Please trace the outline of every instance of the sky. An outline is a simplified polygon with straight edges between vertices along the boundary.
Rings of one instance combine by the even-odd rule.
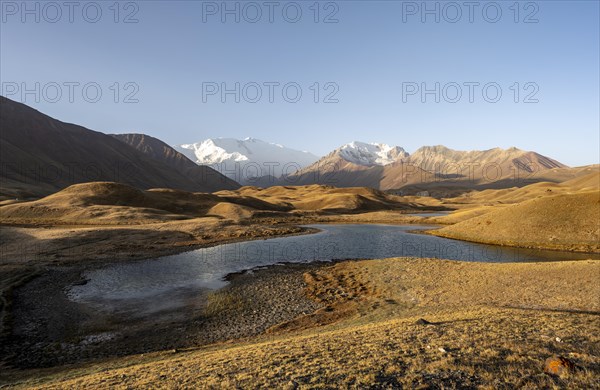
[[[104,133],[147,133],[173,145],[218,137],[257,138],[322,155],[353,140],[398,145],[411,152],[424,145],[443,145],[460,150],[516,147],[539,152],[572,166],[600,163],[599,64],[600,1],[427,1],[270,1],[147,1],[45,2],[0,1],[0,94],[24,103],[62,121],[76,123]]]

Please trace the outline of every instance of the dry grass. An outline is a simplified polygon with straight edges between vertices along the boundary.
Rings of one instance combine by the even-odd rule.
[[[513,204],[536,198],[567,194],[600,190],[600,166],[597,165],[593,166],[578,168],[569,168],[570,174],[576,176],[569,180],[557,182],[541,182],[532,184],[519,188],[492,189],[469,193],[455,198],[447,199],[445,201],[450,203],[465,204],[490,205],[505,204]],[[552,174],[552,170],[546,173],[550,177],[557,179]],[[555,170],[560,172],[565,170],[565,168],[560,168]]]
[[[6,381],[22,387],[77,388],[136,387],[265,388],[389,388],[600,388],[600,299],[600,261],[516,264],[489,264],[419,259],[388,259],[341,263],[305,275],[306,293],[326,307],[269,329],[266,335],[250,340],[215,345],[197,350],[127,357],[86,366],[21,373]],[[1,246],[4,265],[0,287],[8,291],[40,265],[71,262],[150,257],[224,241],[298,233],[302,230],[284,224],[313,222],[414,223],[424,219],[402,215],[406,210],[433,209],[454,205],[465,209],[444,217],[426,220],[455,225],[440,230],[440,235],[485,242],[577,250],[598,250],[599,191],[593,189],[597,177],[588,174],[563,185],[540,183],[518,189],[485,191],[466,197],[437,201],[427,198],[397,197],[362,188],[342,189],[321,186],[258,188],[250,187],[208,195],[156,190],[112,194],[106,186],[59,194],[38,201],[1,206],[2,222],[21,223],[30,227],[3,226]],[[553,354],[563,354],[581,368],[569,378],[554,378],[542,374],[543,360]],[[217,293],[209,295],[207,313],[217,314],[244,305],[243,297]],[[414,324],[422,316],[434,325]]]
[[[600,270],[600,262],[593,261],[535,264],[497,264],[465,263],[427,259],[388,259],[369,261],[339,263],[306,276],[309,283],[309,294],[331,301],[333,306],[353,296],[357,308],[348,317],[328,326],[291,333],[263,336],[253,341],[223,344],[197,350],[121,359],[81,368],[40,375],[22,382],[21,387],[67,388],[144,387],[177,388],[186,387],[209,388],[352,388],[376,387],[497,389],[502,388],[599,388],[600,367],[599,302],[600,286],[596,283]],[[558,353],[574,361],[579,369],[569,377],[559,379],[542,374],[543,359]],[[425,317],[432,325],[417,325],[415,320]]]
[[[483,215],[491,211],[497,210],[502,207],[501,205],[491,206],[474,204],[467,208],[455,211],[447,215],[439,217],[430,217],[428,222],[432,223],[446,225],[450,225],[458,223],[473,218]]]
[[[519,315],[507,310],[482,310],[434,317],[438,325],[422,326],[414,324],[415,318],[388,321],[376,324],[242,346],[225,346],[215,351],[190,352],[162,358],[157,361],[71,378],[68,372],[65,378],[54,378],[54,383],[44,383],[43,388],[126,388],[130,387],[177,388],[187,387],[202,388],[351,388],[377,387],[436,388],[480,388],[484,389],[511,388],[593,388],[598,386],[598,337],[591,333],[583,338],[577,328],[591,330],[595,326],[588,317],[580,315],[525,313]],[[556,353],[563,354],[578,362],[582,369],[568,379],[554,378],[541,374],[541,363],[546,357]],[[549,335],[561,334],[563,342],[557,343]],[[35,380],[23,385],[35,385]]]
[[[315,185],[300,187],[272,187],[266,190],[254,187],[244,187],[236,191],[223,191],[212,194],[196,193],[166,189],[156,189],[143,191],[124,184],[105,182],[93,182],[74,185],[56,193],[35,201],[14,203],[4,202],[0,209],[0,222],[4,224],[50,224],[135,225],[189,219],[207,216],[213,216],[237,222],[250,219],[256,211],[275,213],[294,211],[307,211],[315,213],[347,212],[353,213],[382,210],[396,210],[423,209],[424,205],[368,188],[350,188],[344,189]]]
[[[227,293],[219,292],[221,293],[210,292],[207,296],[206,308],[203,315],[210,316],[214,316],[225,311],[237,311],[244,307],[244,298],[236,294]]]
[[[600,191],[593,191],[573,194],[558,195],[541,198],[537,198],[496,210],[432,232],[431,233],[439,236],[471,241],[512,246],[557,249],[587,252],[600,252]]]

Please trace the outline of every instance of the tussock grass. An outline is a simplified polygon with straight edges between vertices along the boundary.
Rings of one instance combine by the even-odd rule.
[[[371,387],[444,388],[598,388],[598,334],[591,332],[583,337],[580,330],[592,331],[597,325],[596,319],[578,314],[529,312],[519,314],[512,310],[481,309],[432,317],[439,325],[423,326],[414,324],[415,317],[293,337],[282,337],[256,344],[237,346],[224,345],[220,350],[189,352],[168,356],[156,361],[69,378],[54,377],[52,383],[44,383],[44,388],[156,387],[167,388],[195,387],[200,388],[355,388]],[[542,374],[542,363],[546,357],[556,353],[562,354],[576,361],[581,368],[569,378],[559,379]],[[548,334],[560,334],[563,342],[559,343],[544,336]],[[36,379],[23,386],[35,385]]]
[[[244,307],[245,303],[243,298],[237,294],[233,294],[224,292],[209,292],[207,295],[207,305],[204,312],[204,315],[209,316],[214,316],[225,311],[235,311],[240,310]]]
[[[342,262],[307,274],[308,293],[325,300],[333,307],[352,301],[357,309],[330,325],[261,336],[252,340],[221,344],[174,354],[166,352],[146,358],[130,357],[97,364],[92,368],[42,375],[22,383],[21,387],[68,388],[142,387],[173,388],[191,387],[200,388],[432,388],[437,389],[470,388],[479,389],[600,388],[600,309],[598,299],[600,286],[596,283],[600,270],[600,261],[552,263],[500,264],[464,263],[431,259],[410,259],[401,258],[356,262]],[[552,377],[542,373],[544,360],[555,353],[572,360],[579,367],[576,372],[565,378]],[[237,302],[225,297],[214,303],[215,308]],[[431,325],[417,325],[418,318],[427,318]],[[352,292],[357,299],[348,299]]]

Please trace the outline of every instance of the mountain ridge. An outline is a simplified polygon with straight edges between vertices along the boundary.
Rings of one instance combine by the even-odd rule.
[[[248,137],[243,140],[232,138],[209,138],[199,142],[180,145],[173,147],[199,165],[204,165],[212,167],[226,176],[241,184],[250,185],[256,185],[265,184],[265,178],[274,177],[279,177],[287,170],[294,170],[309,165],[319,158],[308,152],[296,150],[279,144],[267,142],[254,138]]]
[[[542,181],[541,174],[557,169],[569,169],[566,165],[533,151],[522,150],[513,146],[505,149],[499,147],[483,150],[464,151],[452,149],[443,145],[423,146],[410,154],[403,147],[373,142],[353,141],[342,145],[324,156],[307,165],[296,164],[287,170],[265,172],[251,180],[238,179],[243,185],[267,187],[275,185],[305,185],[318,184],[345,187],[364,186],[382,190],[413,194],[427,192],[429,187],[452,188],[451,192],[472,189],[498,188],[527,185],[537,181]],[[236,164],[251,166],[261,159],[254,158],[248,145],[258,142],[282,148],[283,146],[249,138],[242,140],[227,138],[214,138],[194,144],[185,144],[188,154],[193,149],[192,157],[198,157],[196,163],[207,161],[217,164],[224,162],[225,169],[229,169]],[[244,172],[235,172],[241,177]],[[549,180],[546,175],[543,180]]]
[[[238,189],[240,185],[231,179],[218,173],[209,167],[196,164],[187,157],[159,139],[142,133],[127,133],[125,134],[111,134],[111,136],[160,161],[176,169],[190,179],[205,187],[210,192],[222,190]],[[212,176],[213,180],[209,180]]]
[[[407,192],[412,194],[427,191],[424,187],[449,185],[464,190],[470,187],[519,186],[528,184],[536,180],[535,175],[549,170],[567,168],[564,164],[533,151],[525,151],[514,147],[503,149],[498,147],[481,151],[461,151],[452,149],[442,145],[424,146],[410,154],[400,147],[394,147],[396,152],[392,158],[378,160],[380,150],[393,150],[390,146],[383,144],[368,144],[355,141],[334,150],[313,164],[281,179],[280,184],[294,184],[303,185],[316,184],[333,185],[343,187],[366,186],[382,190],[390,190],[411,189]],[[345,152],[349,146],[357,146],[360,153],[358,158]],[[370,157],[363,154],[368,151],[363,145],[368,145],[376,149]]]
[[[250,137],[243,140],[228,138],[212,138],[197,143],[171,147],[159,139],[143,134],[109,135],[80,126],[59,121],[23,104],[0,96],[2,120],[0,143],[2,150],[1,195],[11,197],[46,195],[76,183],[95,181],[117,181],[143,189],[165,187],[196,192],[208,192],[238,188],[238,184],[266,187],[277,185],[305,185],[318,184],[342,187],[367,187],[404,194],[412,194],[440,190],[442,195],[475,189],[518,187],[540,181],[563,181],[574,177],[567,166],[551,158],[532,151],[525,151],[514,147],[503,149],[498,147],[481,151],[460,151],[441,145],[423,146],[411,154],[399,146],[355,141],[344,144],[323,157]]]
[[[24,104],[0,96],[0,161],[1,165],[0,178],[0,196],[7,198],[37,197],[47,195],[77,183],[100,181],[111,181],[124,183],[142,189],[165,187],[197,192],[203,192],[214,185],[206,186],[189,179],[185,174],[109,135],[77,125],[60,121]],[[214,172],[215,177],[220,174]]]

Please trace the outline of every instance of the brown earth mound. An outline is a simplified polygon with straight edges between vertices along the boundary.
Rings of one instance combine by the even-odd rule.
[[[222,202],[217,204],[208,210],[207,216],[215,216],[227,219],[238,221],[243,219],[247,219],[252,217],[255,210],[251,208],[245,206],[223,202]]]
[[[481,204],[516,203],[535,198],[580,192],[586,192],[600,189],[600,173],[598,165],[579,169],[576,177],[561,183],[549,182],[541,182],[532,184],[519,188],[491,189],[478,192],[474,192],[454,198],[446,199],[447,202],[454,203],[474,203]]]

